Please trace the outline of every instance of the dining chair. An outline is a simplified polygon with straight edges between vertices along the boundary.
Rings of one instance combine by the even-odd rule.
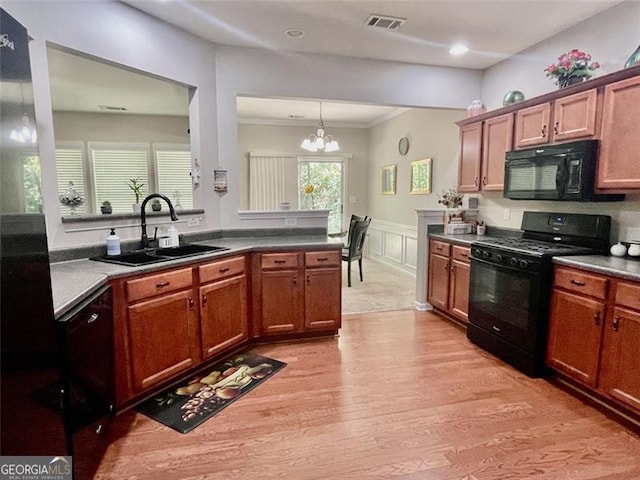
[[[348,287],[351,287],[351,262],[357,260],[359,265],[360,281],[363,281],[362,260],[364,243],[371,218],[365,217],[361,220],[354,220],[352,215],[352,220],[350,226],[348,236],[348,243],[346,247],[342,249],[342,260],[348,262]]]

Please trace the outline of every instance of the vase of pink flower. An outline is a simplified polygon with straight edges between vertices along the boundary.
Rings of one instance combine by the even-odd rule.
[[[559,56],[557,63],[552,64],[545,68],[546,76],[552,78],[557,86],[563,88],[588,79],[593,75],[593,71],[599,68],[600,64],[596,61],[592,61],[591,55],[577,49],[574,49]]]

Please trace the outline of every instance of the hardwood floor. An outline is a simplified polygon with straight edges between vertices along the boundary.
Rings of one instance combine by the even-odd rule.
[[[340,338],[255,347],[254,351],[289,363],[281,372],[185,436],[133,411],[118,416],[109,431],[112,442],[94,478],[99,479],[173,480],[178,479],[265,479],[278,478],[295,480],[358,479],[500,480],[543,479],[553,480],[640,479],[640,438],[606,416],[544,380],[528,378],[469,343],[462,330],[432,313],[409,311],[345,315]]]

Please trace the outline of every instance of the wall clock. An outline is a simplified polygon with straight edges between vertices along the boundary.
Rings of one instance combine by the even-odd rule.
[[[402,137],[399,141],[398,146],[398,150],[401,156],[402,155],[406,155],[409,149],[409,141],[407,137]]]

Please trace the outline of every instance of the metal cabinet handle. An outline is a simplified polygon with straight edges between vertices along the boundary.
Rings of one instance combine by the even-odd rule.
[[[157,288],[161,288],[169,285],[171,283],[169,282],[160,282],[162,283],[157,283],[156,286]]]
[[[307,285],[310,285],[310,281],[311,279],[310,275],[307,275],[306,280]]]
[[[93,313],[89,318],[87,321],[88,324],[95,322],[98,318],[100,316],[96,313]]]
[[[444,267],[444,271],[448,271],[449,269],[449,263],[447,262]]]
[[[600,317],[601,313],[600,310],[597,310],[594,314],[593,316],[594,322],[596,326],[600,324]]]
[[[189,297],[188,301],[189,303],[189,307],[191,310],[194,306],[194,302],[193,298]]]
[[[613,323],[612,321],[613,330],[617,332],[619,329],[620,317],[618,316],[614,316]]]
[[[546,137],[546,133],[547,125],[544,125],[541,130],[541,135],[542,137]]]
[[[207,299],[206,295],[203,294],[202,297],[202,305],[205,306],[207,305]]]
[[[328,261],[328,257],[320,257],[322,258],[317,258],[317,261],[320,262]]]
[[[475,177],[474,184],[475,186],[479,186],[479,177]]]
[[[482,181],[482,185],[486,186],[487,185],[487,181],[486,176],[483,176]]]
[[[225,273],[231,269],[228,267],[223,268],[219,269],[219,273]]]
[[[572,279],[571,282],[573,284],[577,286],[585,286],[585,284],[584,282]]]
[[[554,134],[558,134],[559,130],[559,122],[555,122],[554,127]]]

